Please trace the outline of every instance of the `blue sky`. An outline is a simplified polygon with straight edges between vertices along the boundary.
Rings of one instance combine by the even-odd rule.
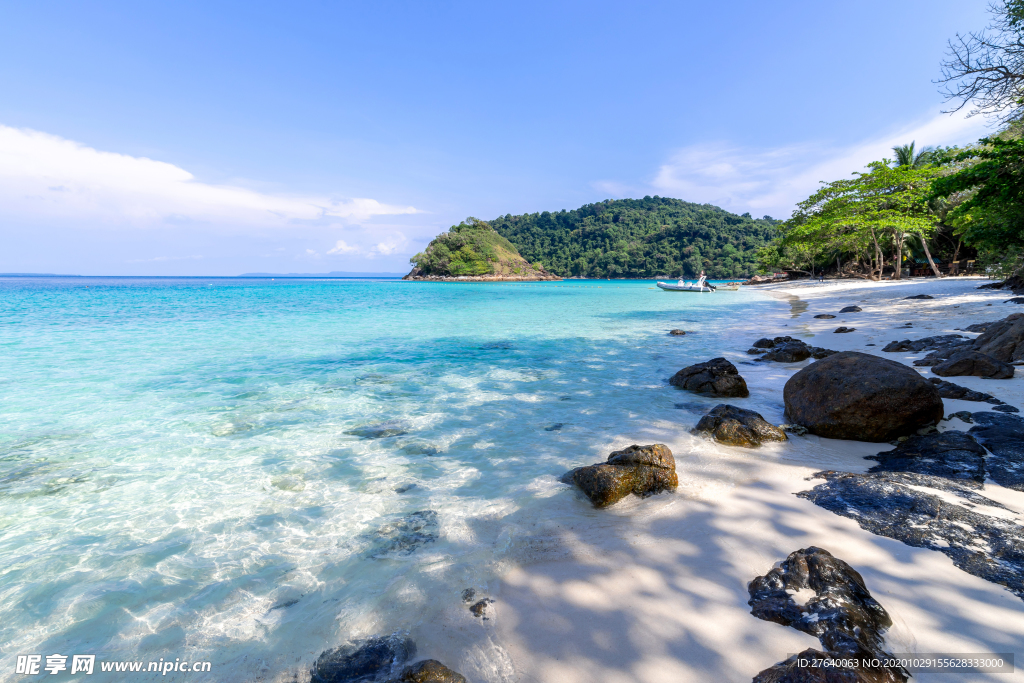
[[[943,104],[934,84],[948,37],[987,25],[986,1],[862,0],[856,3],[681,2],[351,3],[330,2],[2,3],[0,43],[0,272],[229,275],[247,272],[406,271],[408,257],[461,218],[573,208],[601,199],[658,195],[717,204],[732,211],[783,217],[821,181],[843,177],[902,142],[961,145],[987,133],[986,120],[939,114]]]

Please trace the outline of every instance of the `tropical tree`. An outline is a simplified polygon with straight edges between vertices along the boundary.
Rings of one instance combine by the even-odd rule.
[[[929,199],[956,204],[947,214],[947,220],[956,226],[957,233],[968,243],[988,252],[994,261],[1000,261],[1010,273],[1021,270],[1021,257],[1024,253],[1024,139],[1008,136],[994,136],[981,140],[978,146],[948,153],[942,163],[958,167],[954,172],[934,180]]]
[[[922,149],[915,154],[915,140],[908,145],[893,146],[892,150],[895,156],[894,163],[898,166],[910,166],[914,168],[920,168],[934,162],[935,148],[929,146]]]
[[[916,168],[910,164],[895,165],[886,159],[868,164],[866,172],[855,173],[853,178],[826,183],[815,193],[799,204],[792,218],[783,225],[783,238],[780,245],[783,249],[801,246],[840,253],[852,253],[857,258],[866,257],[871,266],[869,278],[878,279],[884,268],[886,246],[893,254],[895,278],[901,279],[903,254],[907,239],[920,237],[933,269],[938,272],[924,242],[936,229],[926,199],[937,170],[931,164]]]

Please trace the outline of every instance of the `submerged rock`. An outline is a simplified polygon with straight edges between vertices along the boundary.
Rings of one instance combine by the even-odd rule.
[[[315,683],[368,683],[395,674],[407,660],[416,655],[416,644],[406,635],[397,633],[387,636],[378,636],[333,649],[324,651],[319,657],[311,670],[311,680]]]
[[[406,422],[394,420],[384,421],[345,431],[345,434],[371,439],[382,438],[407,434],[409,425]]]
[[[914,433],[920,428],[937,424],[943,415],[943,405],[937,389],[915,371],[900,363],[864,353],[848,351],[837,353],[804,368],[791,377],[784,387],[784,400],[789,421],[806,427],[811,433],[824,437],[879,442]]]
[[[976,376],[994,379],[1011,379],[1014,374],[1014,367],[1008,363],[1003,362],[981,352],[972,350],[962,350],[951,355],[945,360],[932,366],[932,372],[939,376]]]
[[[940,397],[948,399],[955,399],[979,402],[984,402],[1000,406],[1003,402],[989,394],[972,390],[967,388],[939,378],[933,377],[928,380],[934,384],[939,391]]]
[[[1024,492],[1024,418],[1016,415],[985,411],[972,413],[971,417],[976,424],[967,432],[972,435],[991,452],[986,461],[988,476],[999,485]]]
[[[884,472],[865,474],[824,471],[813,476],[826,482],[796,495],[834,513],[854,520],[863,528],[875,534],[898,540],[910,546],[937,550],[949,556],[957,567],[973,575],[1004,586],[1019,597],[1024,598],[1024,528],[1011,520],[978,512],[976,507],[983,506],[1006,510],[1004,506],[975,492],[974,487],[945,478],[902,472]],[[960,503],[946,502],[950,496],[961,499]],[[936,489],[937,496],[921,490]]]
[[[812,316],[816,319],[833,319],[837,316],[829,314],[819,314],[814,316]]]
[[[828,654],[811,650],[812,657],[884,659],[889,655],[883,648],[883,633],[893,624],[887,612],[871,595],[859,573],[847,563],[821,548],[811,547],[792,552],[786,560],[763,576],[757,577],[748,585],[750,612],[758,618],[788,626],[818,638]],[[754,681],[809,681],[820,680],[907,681],[907,673],[901,668],[883,669],[858,666],[849,667],[857,677],[845,679],[825,679],[809,676],[816,673],[811,667],[804,673],[794,670],[794,663],[777,665],[791,669],[792,678],[773,677],[771,673],[776,667],[760,673]],[[809,592],[814,595],[798,603],[793,595],[806,596]]]
[[[686,331],[679,329],[674,329],[669,332],[669,335],[678,336],[682,336],[686,335]]]
[[[372,557],[379,558],[391,555],[408,555],[424,545],[436,541],[439,537],[439,522],[437,512],[433,510],[424,510],[411,513],[381,526],[375,533],[370,553]]]
[[[734,365],[723,357],[719,357],[711,360],[686,367],[676,373],[669,381],[672,385],[695,393],[726,397],[749,397],[749,391],[745,382]]]
[[[495,601],[489,598],[485,598],[478,601],[469,607],[469,611],[473,614],[473,616],[478,618],[489,619],[486,615],[487,606]]]
[[[1021,411],[1019,409],[1013,406],[1004,404],[993,406],[992,410],[1000,412],[1009,413],[1018,413]]]
[[[904,296],[904,300],[927,300],[934,299],[934,297],[930,295],[924,294],[917,295],[905,297]]]
[[[913,436],[902,442],[893,450],[881,452],[866,459],[879,461],[879,465],[871,468],[869,472],[911,472],[961,481],[965,485],[980,488],[985,479],[985,449],[969,434],[953,430],[920,436]]]
[[[405,668],[397,678],[392,679],[386,683],[467,683],[464,676],[448,668],[436,660],[428,659],[416,663]]]
[[[613,504],[631,493],[643,497],[675,489],[678,485],[674,456],[663,443],[644,446],[633,445],[626,449],[611,453],[606,462],[574,469],[562,476],[562,481],[579,487],[597,508],[602,508]]]
[[[862,312],[862,310],[859,306],[854,305],[848,306],[840,309],[839,314],[846,313]]]
[[[857,330],[855,329],[857,328],[850,328],[843,326],[841,326],[834,330],[834,333],[849,333]]]
[[[714,408],[699,421],[691,433],[700,436],[708,436],[725,445],[748,447],[758,447],[765,441],[783,441],[788,440],[783,429],[765,421],[761,415],[753,411],[725,404],[721,404]]]

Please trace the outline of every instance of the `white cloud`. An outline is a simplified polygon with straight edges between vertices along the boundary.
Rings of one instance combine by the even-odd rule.
[[[831,181],[848,177],[855,171],[863,170],[868,162],[892,156],[892,146],[916,141],[918,148],[928,145],[967,144],[991,132],[982,117],[938,114],[931,118],[871,139],[843,146],[808,143],[773,149],[745,149],[725,144],[696,145],[679,150],[660,168],[651,184],[659,194],[674,196],[689,201],[714,204],[731,211],[742,212],[749,211],[757,216],[767,214],[779,218],[788,218],[797,203],[815,191],[820,181]]]
[[[327,254],[336,255],[358,252],[359,248],[348,244],[343,240],[338,240],[333,248],[328,249]]]
[[[169,163],[92,149],[76,142],[33,130],[12,128],[0,125],[0,215],[32,217],[71,218],[78,220],[98,219],[108,226],[146,226],[164,223],[200,222],[217,224],[269,227],[318,222],[331,219],[362,220],[375,216],[418,213],[414,207],[386,205],[369,198],[334,199],[329,197],[276,195],[236,186],[202,183],[186,170]]]

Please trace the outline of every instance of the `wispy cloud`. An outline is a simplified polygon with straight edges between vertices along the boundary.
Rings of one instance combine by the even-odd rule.
[[[348,244],[343,240],[337,240],[335,246],[328,250],[326,254],[337,255],[359,252],[359,248]]]
[[[714,204],[733,211],[788,218],[797,202],[807,197],[818,187],[818,183],[848,177],[871,161],[892,156],[892,146],[916,141],[918,146],[964,144],[990,133],[983,118],[937,114],[930,118],[881,135],[875,138],[845,145],[826,144],[809,142],[772,149],[742,148],[725,143],[696,145],[678,150],[658,170],[650,184],[653,192],[696,202]]]
[[[243,187],[204,183],[182,168],[166,162],[97,150],[73,141],[33,130],[12,128],[0,125],[0,215],[69,218],[80,220],[98,219],[108,226],[150,226],[156,224],[198,222],[217,224],[268,227],[342,220],[360,221],[376,216],[418,213],[414,207],[390,205],[368,198],[335,199],[330,197],[271,194]]]

